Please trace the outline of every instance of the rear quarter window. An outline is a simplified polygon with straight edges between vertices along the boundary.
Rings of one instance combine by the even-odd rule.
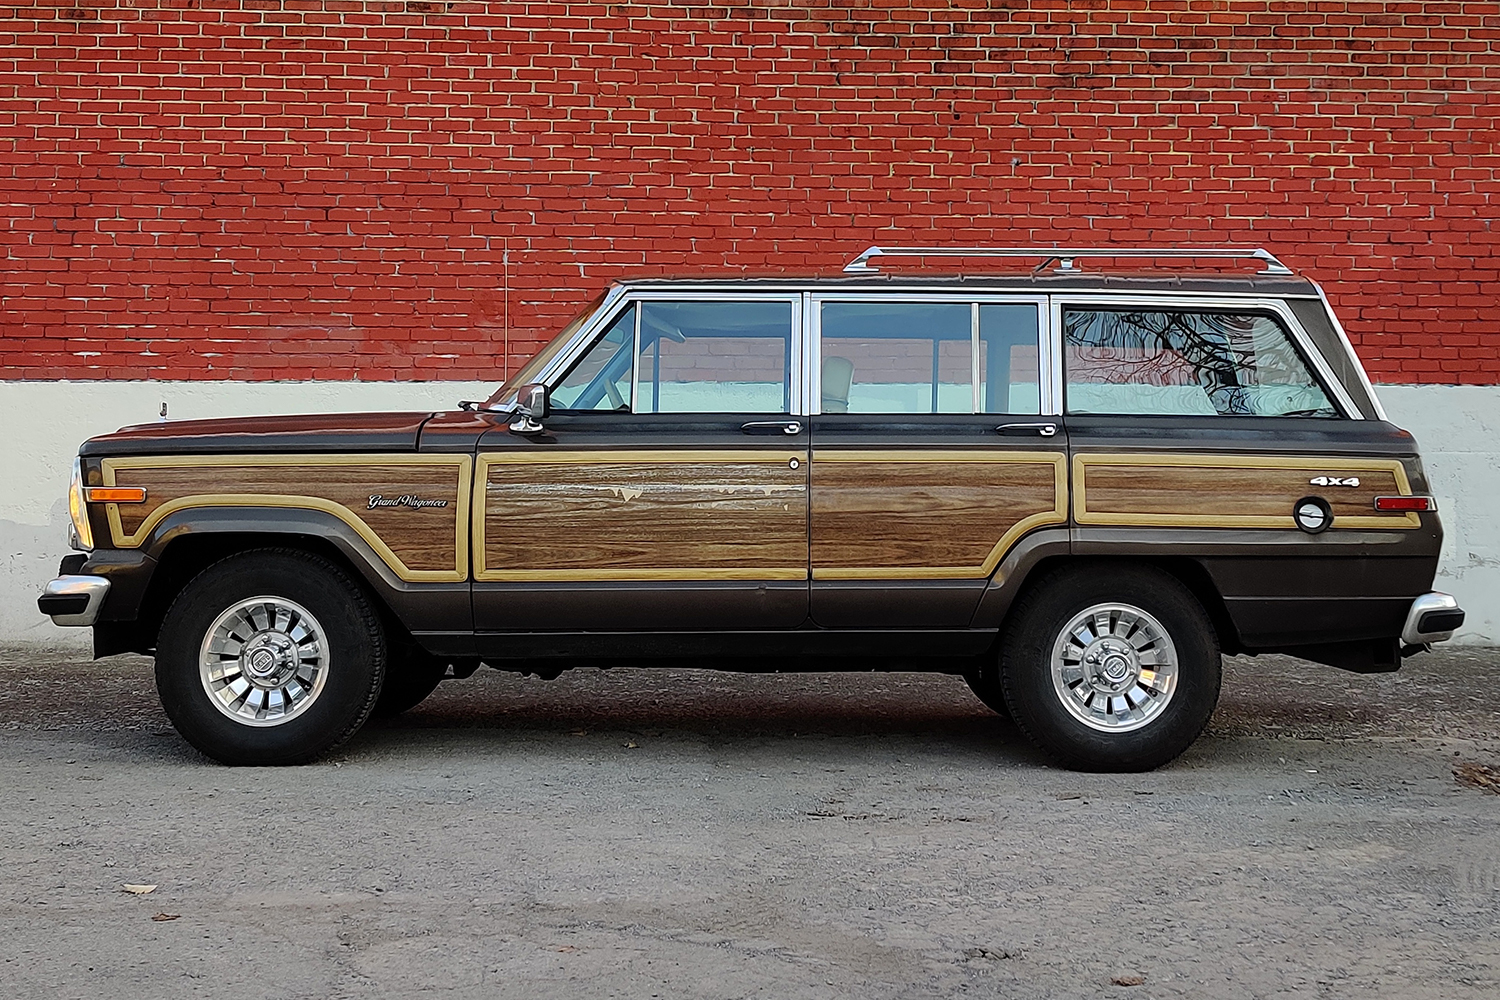
[[[1125,307],[1067,307],[1062,311],[1066,412],[1080,414],[1270,416],[1339,417],[1339,412],[1298,351],[1288,331],[1277,317],[1263,313],[1192,310],[1137,309]]]

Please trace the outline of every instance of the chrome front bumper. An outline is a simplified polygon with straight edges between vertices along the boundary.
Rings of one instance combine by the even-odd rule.
[[[1409,645],[1421,645],[1448,640],[1464,622],[1465,614],[1453,597],[1444,593],[1432,592],[1417,598],[1410,608],[1401,636],[1403,642]]]
[[[62,626],[90,626],[95,623],[110,588],[110,581],[103,577],[88,575],[64,575],[54,579],[47,584],[38,600],[38,607],[42,613],[50,616],[55,624]]]

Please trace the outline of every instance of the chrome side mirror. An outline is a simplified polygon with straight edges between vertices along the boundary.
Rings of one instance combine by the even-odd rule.
[[[529,435],[541,433],[544,429],[541,422],[548,414],[548,389],[544,384],[532,383],[520,387],[512,414],[513,419],[509,426],[510,432]]]

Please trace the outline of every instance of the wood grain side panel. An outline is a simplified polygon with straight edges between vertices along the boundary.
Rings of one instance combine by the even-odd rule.
[[[1309,495],[1325,498],[1334,512],[1334,527],[1416,527],[1420,522],[1413,514],[1376,512],[1372,507],[1375,495],[1410,494],[1409,486],[1397,463],[1378,460],[1261,459],[1231,456],[1174,456],[1167,462],[1129,455],[1116,462],[1106,455],[1086,455],[1075,460],[1076,518],[1082,524],[1195,524],[1204,526],[1295,527],[1291,515],[1294,502]],[[1359,478],[1357,487],[1313,485],[1309,480],[1322,475]]]
[[[1035,525],[1065,521],[1065,484],[1060,484],[1060,460],[1019,463],[974,461],[829,461],[815,456],[812,475],[811,556],[814,578],[978,578],[989,574],[1019,533]]]
[[[806,576],[807,532],[807,467],[799,458],[796,470],[780,455],[762,460],[746,455],[733,460],[666,460],[668,456],[630,460],[491,462],[480,458],[485,492],[481,580],[548,579],[800,579]]]
[[[270,506],[322,507],[381,542],[396,559],[391,568],[407,578],[421,579],[438,573],[445,578],[466,579],[468,459],[388,462],[351,456],[335,460],[238,465],[218,457],[157,467],[121,463],[111,468],[114,484],[146,487],[148,499],[144,504],[110,504],[112,527],[118,525],[116,544],[134,544],[162,515],[184,507],[263,502]],[[392,499],[405,496],[440,502],[443,506],[417,506],[410,503],[370,507],[372,495]]]

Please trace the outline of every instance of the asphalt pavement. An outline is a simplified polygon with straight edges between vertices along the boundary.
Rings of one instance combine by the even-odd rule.
[[[1149,775],[1084,775],[1056,769],[952,676],[921,674],[744,675],[695,670],[575,670],[552,682],[489,671],[444,686],[410,714],[374,724],[324,762],[294,769],[228,769],[206,761],[176,737],[158,706],[146,658],[87,658],[12,647],[0,651],[0,998],[670,998],[1146,997],[1488,998],[1500,993],[1500,650],[1456,649],[1413,659],[1397,675],[1357,676],[1278,656],[1229,660],[1222,704],[1207,733],[1180,761]]]

